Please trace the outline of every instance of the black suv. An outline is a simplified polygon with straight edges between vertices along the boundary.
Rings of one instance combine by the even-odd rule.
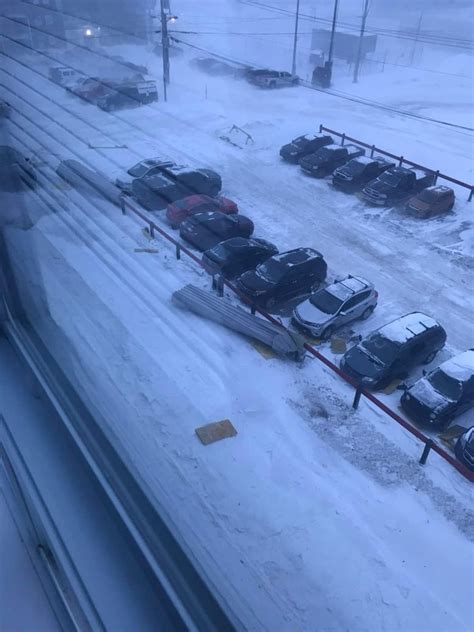
[[[415,312],[406,315],[378,329],[346,352],[341,360],[341,369],[350,376],[369,388],[383,388],[396,378],[405,378],[413,367],[421,363],[427,364],[431,362],[445,343],[447,335],[442,326],[434,319],[422,313]]]
[[[262,239],[252,238],[236,237],[222,242],[213,248],[205,251],[202,258],[202,262],[205,268],[212,274],[222,274],[225,278],[232,279],[249,270],[255,269],[257,266],[278,253],[278,248],[273,244]]]
[[[307,296],[317,289],[322,281],[326,278],[327,265],[321,253],[311,248],[297,248],[272,257],[252,271],[245,272],[237,280],[237,288],[256,304],[267,309],[272,309],[277,305],[281,305],[296,298]]]
[[[376,178],[382,173],[388,169],[394,167],[395,163],[388,161],[381,157],[370,158],[365,156],[360,156],[351,160],[344,165],[336,169],[333,173],[332,183],[336,187],[348,192],[353,192],[359,190],[370,181]]]
[[[365,149],[351,144],[342,146],[335,144],[331,144],[323,147],[314,153],[304,157],[299,160],[299,164],[305,172],[314,177],[323,177],[332,173],[337,168],[354,158],[365,155]]]
[[[417,421],[431,424],[437,427],[444,428],[448,426],[454,418],[474,406],[474,350],[468,350],[448,360],[418,381],[405,391],[401,398],[402,408]]]
[[[217,211],[198,213],[191,216],[180,224],[180,236],[201,251],[211,249],[222,241],[235,237],[243,237],[247,238],[251,236],[254,230],[254,223],[248,218],[239,214],[228,215]]]
[[[296,164],[302,158],[307,155],[314,153],[324,146],[329,145],[334,143],[333,138],[329,135],[321,133],[300,136],[296,138],[291,142],[281,147],[280,152],[281,157],[288,162]]]
[[[159,210],[164,208],[170,203],[182,198],[195,194],[201,194],[215,196],[219,193],[222,187],[221,177],[215,172],[209,169],[193,169],[174,166],[165,166],[156,174],[134,179],[132,185],[132,194],[139,203],[149,210]]]

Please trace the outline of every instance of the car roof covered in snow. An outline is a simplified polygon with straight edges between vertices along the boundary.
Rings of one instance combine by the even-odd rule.
[[[397,319],[377,330],[379,334],[391,341],[402,344],[414,337],[429,329],[441,326],[435,319],[420,312],[413,312]]]
[[[325,288],[325,291],[339,299],[344,300],[365,289],[371,284],[359,277],[349,277],[347,278],[336,282]]]
[[[273,259],[280,262],[285,265],[290,266],[297,265],[309,260],[323,257],[322,256],[321,253],[311,248],[298,248],[288,251],[284,252],[274,256]]]
[[[433,185],[435,186],[431,186],[424,189],[425,192],[429,192],[435,195],[440,194],[440,195],[449,192],[453,191],[450,187],[443,185]]]
[[[357,163],[365,165],[373,163],[375,160],[375,158],[371,158],[366,156],[360,156],[353,158],[352,161]]]
[[[412,168],[411,171],[413,171],[415,174],[417,180],[419,180],[426,177],[431,172],[420,169]]]
[[[449,359],[440,365],[439,368],[441,370],[446,374],[461,382],[464,382],[471,378],[474,374],[474,349],[471,349]]]

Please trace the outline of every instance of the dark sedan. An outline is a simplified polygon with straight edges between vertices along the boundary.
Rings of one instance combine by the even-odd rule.
[[[237,288],[255,304],[270,310],[277,306],[283,305],[297,298],[304,298],[317,289],[326,276],[327,270],[327,265],[321,253],[310,248],[297,248],[272,257],[252,271],[245,272],[237,280]]]
[[[355,145],[343,145],[331,144],[323,147],[314,153],[306,156],[299,160],[299,164],[305,172],[314,177],[323,177],[332,173],[337,168],[354,158],[361,156],[365,154],[365,150]]]
[[[174,166],[162,168],[159,173],[148,177],[134,179],[132,185],[132,194],[139,203],[149,210],[159,210],[165,208],[169,203],[194,194],[204,194],[212,197],[217,195],[223,186],[219,174],[209,169],[193,169]]]
[[[235,237],[243,237],[247,238],[251,236],[254,230],[254,223],[248,218],[241,215],[227,215],[220,212],[204,212],[192,216],[180,224],[180,236],[201,251],[207,250],[212,248],[222,241]]]
[[[395,163],[387,161],[386,159],[377,157],[371,158],[364,156],[360,156],[351,160],[344,165],[336,169],[333,173],[333,177],[332,181],[334,186],[348,192],[353,192],[361,189],[370,181],[376,178],[382,173],[388,169],[394,167]]]
[[[238,213],[238,208],[235,202],[223,196],[211,197],[204,195],[195,195],[186,197],[168,205],[166,211],[166,218],[169,224],[174,228],[178,228],[183,221],[192,215],[199,213],[211,211],[218,211],[227,214],[234,214]]]
[[[300,159],[319,150],[323,146],[329,145],[334,143],[333,139],[330,135],[322,133],[310,134],[297,137],[291,142],[281,147],[280,152],[280,156],[289,163],[297,164]]]
[[[249,270],[254,270],[257,266],[278,253],[277,247],[273,244],[262,239],[237,237],[222,242],[210,249],[204,252],[202,259],[204,267],[212,274],[220,274],[226,278],[231,279]]]

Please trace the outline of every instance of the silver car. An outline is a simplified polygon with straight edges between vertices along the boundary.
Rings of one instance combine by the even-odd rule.
[[[364,319],[368,318],[377,305],[378,294],[371,283],[359,277],[348,276],[348,278],[338,281],[314,293],[294,310],[293,321],[299,328],[319,338],[328,339],[336,329],[347,323],[357,319]]]

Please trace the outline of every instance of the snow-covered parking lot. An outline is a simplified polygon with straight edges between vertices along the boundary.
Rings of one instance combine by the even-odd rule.
[[[256,235],[273,241],[283,250],[299,246],[313,246],[326,256],[330,279],[349,273],[368,277],[379,291],[379,305],[369,320],[353,326],[361,335],[404,313],[420,309],[438,318],[448,333],[448,344],[432,365],[472,345],[473,210],[460,190],[453,215],[423,223],[402,217],[398,210],[366,208],[356,197],[334,191],[326,181],[314,181],[278,158],[279,147],[299,134],[314,131],[322,123],[464,180],[471,179],[472,135],[464,130],[411,119],[303,88],[264,92],[237,81],[197,76],[184,59],[176,62],[168,103],[109,114],[74,98],[46,78],[51,59],[40,56],[5,60],[0,77],[13,110],[9,130],[14,144],[37,160],[40,187],[29,195],[30,222],[20,221],[9,208],[7,237],[36,326],[90,405],[99,410],[154,494],[165,504],[173,522],[212,582],[247,628],[275,630],[468,630],[473,626],[472,486],[434,453],[424,468],[418,466],[420,444],[365,400],[357,412],[351,409],[352,388],[311,358],[301,366],[273,358],[267,360],[243,338],[173,307],[170,294],[188,282],[207,287],[208,277],[186,260],[175,261],[173,249],[161,240],[150,242],[136,221],[99,198],[90,198],[66,186],[53,171],[61,158],[75,158],[113,177],[141,158],[158,155],[189,164],[214,168],[222,174],[224,190],[256,224]],[[193,436],[196,427],[226,417],[237,427],[238,437],[206,448]],[[233,147],[218,137],[235,123],[253,135],[254,145]],[[137,47],[127,53],[152,65],[149,53]],[[86,70],[96,55],[91,53],[75,62]],[[385,398],[396,409],[400,392]],[[36,284],[43,283],[45,295],[39,301]],[[472,412],[464,416],[463,424],[472,426]],[[337,360],[326,344],[322,352]]]

